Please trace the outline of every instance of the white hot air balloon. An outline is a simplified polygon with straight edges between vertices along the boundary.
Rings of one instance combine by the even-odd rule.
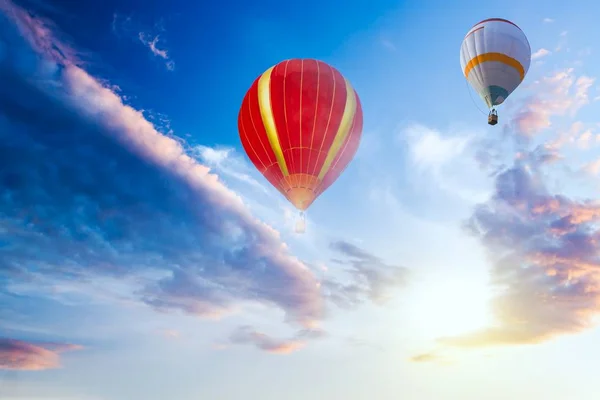
[[[495,107],[503,103],[506,99],[519,85],[523,80],[530,66],[531,60],[531,49],[527,38],[523,32],[517,25],[510,21],[498,18],[490,18],[482,21],[473,26],[466,35],[462,43],[460,54],[461,67],[468,82],[481,97],[489,108],[488,123],[493,126],[499,121]]]

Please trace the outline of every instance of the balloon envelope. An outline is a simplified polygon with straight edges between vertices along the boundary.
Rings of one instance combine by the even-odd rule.
[[[362,131],[363,119],[361,105],[357,94],[350,84],[336,69],[321,61],[310,59],[292,59],[283,61],[270,68],[256,79],[244,97],[238,117],[238,126],[241,142],[250,160],[272,185],[276,188],[298,209],[303,211],[338,178],[355,154],[358,148]]]
[[[463,40],[460,53],[461,66],[464,74],[469,83],[482,98],[489,108],[502,104],[506,99],[519,85],[523,80],[530,66],[531,60],[531,51],[529,43],[524,33],[517,25],[510,21],[498,18],[492,18],[480,22],[472,27]]]

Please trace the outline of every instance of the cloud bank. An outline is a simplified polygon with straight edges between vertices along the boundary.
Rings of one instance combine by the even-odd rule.
[[[577,332],[591,326],[600,302],[600,255],[597,244],[600,237],[600,203],[592,201],[578,201],[559,194],[548,193],[539,165],[527,160],[523,160],[497,176],[495,194],[489,202],[479,205],[468,223],[468,229],[483,242],[493,263],[492,282],[501,289],[501,293],[491,304],[499,325],[463,336],[439,339],[442,343],[458,346],[481,346],[499,344],[521,344],[541,342],[558,335]]]
[[[238,196],[225,187],[208,167],[198,163],[178,140],[162,134],[138,111],[124,104],[119,96],[80,67],[73,51],[54,37],[49,23],[34,16],[6,0],[0,0],[0,80],[5,83],[0,88],[0,156],[4,166],[0,172],[0,183],[4,189],[0,198],[0,244],[3,254],[0,264],[0,289],[9,293],[15,284],[30,285],[37,294],[36,285],[58,280],[84,282],[101,277],[132,283],[131,297],[162,311],[178,311],[200,316],[212,316],[231,311],[244,302],[259,302],[283,309],[288,322],[304,327],[312,326],[323,317],[323,301],[317,280],[308,268],[292,255],[275,230],[254,218]]]

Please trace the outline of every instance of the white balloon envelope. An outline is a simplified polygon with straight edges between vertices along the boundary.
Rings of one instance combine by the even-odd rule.
[[[464,75],[468,82],[484,101],[490,110],[488,121],[491,125],[497,124],[497,115],[495,107],[503,103],[510,94],[520,85],[528,71],[531,61],[531,49],[527,38],[523,32],[517,25],[510,21],[498,18],[490,18],[482,21],[473,26],[466,35],[461,45],[460,58],[461,65]]]

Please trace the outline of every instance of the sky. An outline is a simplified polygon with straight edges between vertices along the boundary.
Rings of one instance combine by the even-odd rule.
[[[113,1],[0,0],[0,398],[25,400],[236,399],[462,400],[496,399],[597,400],[597,361],[600,357],[600,331],[595,328],[600,310],[600,203],[596,198],[600,185],[599,58],[594,38],[600,35],[593,2],[563,2],[387,1],[363,3],[345,1],[261,2]],[[335,66],[354,86],[364,110],[364,129],[358,153],[343,174],[308,210],[306,234],[294,233],[296,210],[253,168],[238,139],[237,116],[243,97],[255,78],[282,59],[314,57]],[[480,20],[495,17],[510,19],[522,27],[532,47],[532,65],[523,83],[499,109],[500,124],[488,127],[483,102],[468,88],[459,65],[460,43],[469,29]]]

